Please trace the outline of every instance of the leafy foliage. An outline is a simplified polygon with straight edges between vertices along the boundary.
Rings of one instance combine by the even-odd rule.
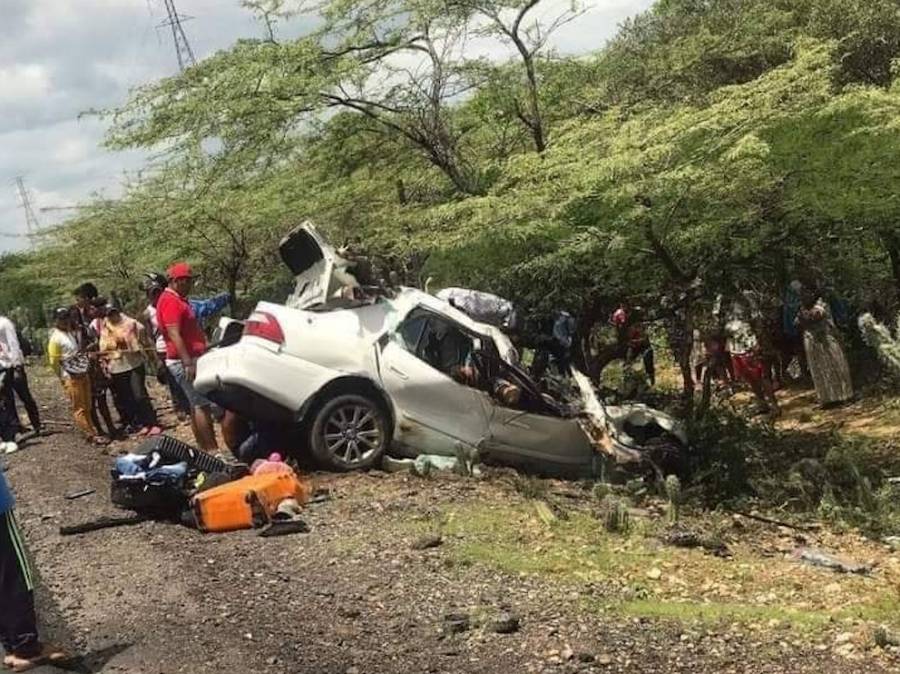
[[[158,158],[115,200],[96,200],[51,233],[41,250],[0,264],[6,303],[41,304],[66,297],[73,283],[89,278],[134,297],[141,273],[183,256],[198,265],[208,286],[236,290],[243,311],[259,298],[281,297],[290,280],[274,257],[278,240],[295,224],[310,217],[339,244],[352,243],[409,283],[469,284],[518,298],[531,308],[567,307],[587,335],[622,297],[642,302],[654,317],[681,322],[715,295],[751,288],[772,297],[793,277],[824,284],[861,305],[877,300],[888,311],[900,290],[900,213],[893,193],[900,167],[897,126],[900,97],[891,66],[900,54],[900,15],[893,1],[663,0],[624,26],[608,46],[582,58],[554,58],[546,46],[547,32],[579,11],[577,5],[545,21],[539,3],[520,0],[378,0],[331,0],[322,6],[318,29],[296,40],[278,40],[279,20],[305,7],[281,0],[245,2],[263,22],[264,38],[240,41],[177,76],[144,85],[111,118],[108,147],[155,149]],[[466,56],[468,36],[490,33],[510,47],[511,60],[499,64]]]

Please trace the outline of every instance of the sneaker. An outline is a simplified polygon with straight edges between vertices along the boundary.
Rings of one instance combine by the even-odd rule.
[[[18,451],[19,447],[17,443],[13,442],[5,442],[0,445],[0,449],[2,449],[3,453],[8,454],[12,454]]]

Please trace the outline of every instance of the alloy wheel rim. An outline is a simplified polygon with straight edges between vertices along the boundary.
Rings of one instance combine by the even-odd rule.
[[[329,454],[345,465],[350,466],[364,462],[378,450],[382,442],[382,433],[375,410],[371,407],[359,403],[344,405],[335,409],[329,416],[324,425],[323,432],[325,444]]]

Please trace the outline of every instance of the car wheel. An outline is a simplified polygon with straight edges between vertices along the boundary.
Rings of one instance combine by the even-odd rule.
[[[315,417],[311,428],[310,447],[315,460],[325,467],[334,470],[343,471],[367,469],[379,463],[389,443],[389,425],[387,415],[381,406],[370,398],[359,395],[347,394],[335,397],[322,405]]]

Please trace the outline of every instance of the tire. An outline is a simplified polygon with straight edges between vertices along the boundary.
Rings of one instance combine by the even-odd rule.
[[[324,468],[336,471],[364,470],[379,465],[390,441],[390,425],[387,413],[380,404],[368,396],[355,394],[342,394],[328,400],[318,410],[311,426],[309,444],[313,458]]]

